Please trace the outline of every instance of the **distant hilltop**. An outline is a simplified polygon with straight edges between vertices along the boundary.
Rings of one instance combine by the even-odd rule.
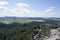
[[[14,17],[7,16],[3,17],[0,17],[0,20],[3,19],[1,20],[6,19],[12,20],[15,19],[27,19],[38,20],[60,20],[60,18],[54,17]]]

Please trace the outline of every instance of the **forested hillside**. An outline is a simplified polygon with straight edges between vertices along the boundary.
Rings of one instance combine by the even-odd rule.
[[[34,22],[24,23],[23,24],[16,22],[14,22],[7,24],[3,22],[0,22],[0,40],[33,40],[32,35],[35,29],[34,28],[34,24],[37,28],[39,25],[39,29],[40,29],[42,30],[38,33],[40,34],[38,35],[40,40],[43,40],[44,37],[49,35],[49,31],[52,29],[59,27],[58,24],[59,26],[59,22],[51,20],[49,22],[48,20],[44,22],[32,21]]]

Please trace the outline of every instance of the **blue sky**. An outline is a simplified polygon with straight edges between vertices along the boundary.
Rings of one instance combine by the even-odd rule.
[[[60,0],[0,0],[0,13],[1,11],[0,16],[10,16],[23,17],[60,17]],[[3,10],[2,11],[2,9],[3,9]]]

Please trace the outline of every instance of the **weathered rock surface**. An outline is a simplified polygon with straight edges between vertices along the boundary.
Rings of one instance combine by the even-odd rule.
[[[50,32],[50,36],[48,37],[46,37],[42,40],[60,40],[60,28],[56,28],[58,29],[51,29]]]

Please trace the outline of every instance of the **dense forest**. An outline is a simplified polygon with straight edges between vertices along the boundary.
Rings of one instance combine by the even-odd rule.
[[[41,31],[39,33],[39,39],[42,40],[44,40],[42,39],[46,36],[49,36],[49,31],[52,29],[59,27],[60,26],[58,26],[60,22],[58,21],[50,20],[46,20],[46,22],[39,22],[35,21],[28,23],[24,23],[22,24],[17,22],[13,22],[8,24],[1,22],[0,23],[0,40],[32,40],[32,36],[33,32],[35,29],[34,28],[34,24],[37,28],[39,25],[39,29],[41,29]]]

